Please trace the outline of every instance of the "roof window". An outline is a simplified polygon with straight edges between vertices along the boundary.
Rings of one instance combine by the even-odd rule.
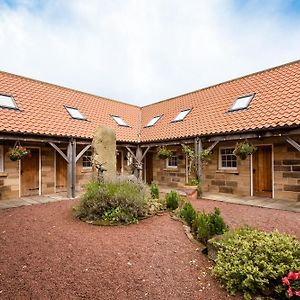
[[[127,123],[120,117],[118,116],[112,115],[112,117],[116,123],[120,126],[129,127]]]
[[[191,111],[193,109],[187,109],[182,111],[171,121],[174,122],[183,121],[186,117]]]
[[[83,115],[82,114],[79,110],[79,109],[72,107],[65,106],[66,109],[72,118],[80,120],[86,120],[86,117]]]
[[[11,96],[5,95],[1,95],[0,93],[0,107],[8,108],[17,109],[17,108],[16,104],[14,100]]]
[[[245,109],[248,107],[252,99],[254,98],[255,94],[255,93],[252,94],[244,96],[238,97],[230,108],[229,111],[235,111]]]
[[[151,127],[155,125],[159,120],[161,117],[162,116],[156,116],[154,117],[149,121],[145,127]]]

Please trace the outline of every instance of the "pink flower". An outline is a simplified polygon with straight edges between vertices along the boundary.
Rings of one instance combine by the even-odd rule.
[[[288,277],[284,277],[282,278],[282,282],[284,285],[288,285],[289,287],[290,283],[288,279]]]
[[[300,296],[300,290],[296,291],[295,290],[295,295],[298,296]]]
[[[298,273],[290,272],[289,271],[287,278],[290,280],[297,280],[298,278]]]
[[[289,287],[287,291],[287,292],[290,299],[293,295],[293,292],[291,287]]]

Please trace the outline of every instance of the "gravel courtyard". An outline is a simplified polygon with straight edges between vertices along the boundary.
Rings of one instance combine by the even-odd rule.
[[[197,251],[197,246],[187,238],[180,222],[172,220],[168,214],[147,219],[136,225],[117,227],[98,227],[83,223],[73,218],[71,208],[77,203],[73,201],[62,201],[60,202],[9,209],[0,210],[0,299],[204,299],[242,299],[238,297],[228,296],[226,292],[219,287],[219,283],[210,274],[211,264],[204,255]],[[199,209],[212,210],[215,206],[221,208],[221,212],[228,224],[232,227],[246,223],[269,230],[275,228],[292,233],[300,238],[299,214],[295,213],[237,205],[205,200],[197,200],[192,204]]]

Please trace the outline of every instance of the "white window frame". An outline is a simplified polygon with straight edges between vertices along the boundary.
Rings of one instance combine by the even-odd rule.
[[[237,97],[232,105],[229,109],[229,113],[230,112],[241,110],[244,110],[248,108],[255,95],[255,93],[251,93],[253,94],[248,94],[243,96]]]
[[[171,169],[177,169],[178,167],[178,156],[176,151],[172,151],[172,155],[173,153],[172,157],[176,157],[176,166],[170,165],[169,166],[170,160],[171,159],[167,158],[166,163],[166,168]]]
[[[0,145],[0,173],[3,172],[4,172],[4,149],[3,145]]]
[[[156,125],[157,122],[161,119],[161,115],[160,115],[153,117],[147,124],[145,127],[154,127],[152,126]]]
[[[86,121],[87,119],[81,112],[78,108],[65,105],[66,106],[64,106],[67,111],[72,119],[78,120],[82,120]],[[73,111],[77,112],[78,114],[77,116],[73,114]]]
[[[178,122],[185,120],[188,115],[189,115],[192,110],[192,108],[188,108],[190,109],[185,109],[179,112],[175,118],[171,121],[171,123]]]
[[[92,170],[92,165],[90,166],[84,166],[84,157],[85,157],[89,156],[91,160],[91,164],[92,162],[92,156],[93,154],[91,149],[87,149],[89,150],[86,150],[82,156],[82,166],[83,170]],[[91,155],[87,155],[89,151],[90,153],[91,151]]]
[[[6,108],[11,109],[18,110],[18,108],[14,99],[12,96],[6,94],[0,93],[0,97],[3,97],[4,99],[6,98],[10,98],[6,100],[8,100],[8,104],[4,104],[0,105],[1,108]],[[1,100],[0,102],[1,104]]]
[[[219,160],[218,164],[219,170],[237,170],[237,159],[236,162],[236,167],[223,167],[222,164],[222,153],[221,155],[222,150],[227,149],[233,149],[234,151],[234,147],[220,147],[219,150]]]
[[[118,126],[129,127],[129,126],[123,118],[117,115],[111,115],[111,116],[115,122],[116,122]]]

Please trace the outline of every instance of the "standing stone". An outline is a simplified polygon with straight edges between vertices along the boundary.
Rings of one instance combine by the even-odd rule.
[[[97,128],[92,141],[92,147],[94,151],[93,164],[102,164],[106,170],[104,173],[104,179],[109,181],[115,180],[116,174],[116,135],[114,130],[108,127],[101,126]]]

